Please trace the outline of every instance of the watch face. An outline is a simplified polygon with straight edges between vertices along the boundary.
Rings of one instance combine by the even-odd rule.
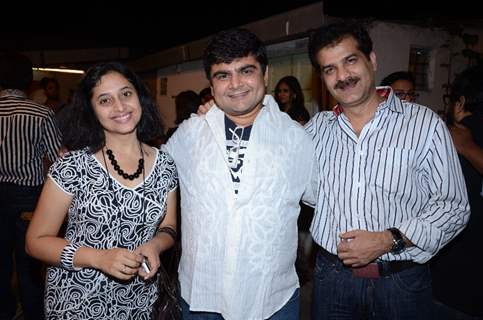
[[[391,253],[395,254],[399,254],[400,253],[405,249],[405,245],[403,240],[402,239],[400,240],[396,240],[391,250]]]
[[[402,252],[405,248],[405,244],[401,234],[399,230],[395,228],[389,228],[388,230],[392,233],[393,239],[393,245],[391,249],[391,253],[396,254],[398,254]]]

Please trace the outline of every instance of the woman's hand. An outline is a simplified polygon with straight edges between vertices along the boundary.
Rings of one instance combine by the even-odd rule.
[[[105,273],[122,280],[128,280],[135,276],[138,272],[138,270],[143,260],[143,257],[137,253],[123,248],[115,248],[111,249],[105,250],[100,250],[95,267]]]
[[[146,257],[150,271],[148,274],[143,268],[139,268],[138,271],[139,276],[146,280],[152,278],[156,273],[160,265],[160,259],[159,257],[161,253],[161,249],[158,242],[158,238],[154,238],[137,248],[134,252],[142,257]]]

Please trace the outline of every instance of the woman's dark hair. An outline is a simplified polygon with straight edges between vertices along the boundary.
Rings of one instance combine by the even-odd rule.
[[[275,98],[280,107],[280,103],[278,100],[278,94],[277,94],[280,89],[279,88],[281,84],[286,84],[295,95],[295,98],[292,103],[292,107],[304,106],[304,97],[302,89],[300,84],[296,77],[292,76],[285,76],[279,80],[275,87],[275,94],[276,92]]]
[[[380,85],[383,86],[390,86],[395,82],[399,80],[405,80],[412,83],[413,87],[415,87],[415,80],[413,76],[410,72],[404,71],[398,71],[392,73],[388,75],[382,80]]]
[[[279,88],[282,83],[286,84],[295,95],[295,99],[291,103],[290,108],[285,112],[294,120],[300,122],[307,122],[310,120],[310,116],[308,112],[305,107],[304,95],[300,84],[296,77],[292,76],[285,76],[279,80],[275,87],[275,98],[279,106],[282,107],[278,99],[278,94]]]
[[[468,68],[459,74],[452,83],[450,90],[450,95],[449,97],[452,104],[456,103],[461,97],[465,97],[464,109],[469,112],[483,114],[483,65],[479,65]]]
[[[287,113],[293,120],[305,123],[311,119],[309,113],[305,107],[305,103],[304,94],[300,85],[299,81],[293,76],[286,76],[279,80],[278,81],[275,87],[275,99],[277,102],[279,107],[281,107],[280,103],[278,100],[278,95],[277,93],[281,84],[285,83],[295,95],[295,98],[290,105],[289,110],[288,108]]]
[[[211,67],[215,64],[226,63],[228,64],[237,59],[253,55],[260,64],[264,75],[268,64],[268,60],[265,46],[255,34],[245,29],[232,29],[230,30],[220,32],[213,36],[204,51],[203,60],[204,69],[208,80],[211,80]]]
[[[93,94],[93,90],[99,83],[102,77],[107,74],[113,72],[117,72],[127,79],[134,87],[139,98],[142,112],[141,118],[137,126],[137,136],[140,141],[147,143],[162,136],[162,126],[158,107],[141,78],[122,64],[117,62],[109,62],[107,63],[100,63],[89,69],[81,81],[74,95],[72,104],[69,108],[69,112],[63,121],[60,126],[63,134],[63,144],[70,150],[75,150],[89,147],[90,151],[94,153],[102,148],[105,143],[105,136],[103,128],[95,115],[91,101]]]
[[[179,93],[175,99],[176,113],[176,117],[175,124],[178,125],[184,121],[184,120],[189,118],[191,114],[197,112],[198,108],[201,104],[201,100],[198,94],[191,90],[187,90]]]
[[[335,45],[348,37],[352,37],[357,43],[357,48],[365,55],[367,59],[370,59],[370,54],[373,50],[373,43],[367,31],[362,24],[352,21],[344,21],[323,26],[320,28],[312,32],[309,38],[308,50],[309,52],[309,57],[313,66],[319,74],[321,71],[321,67],[317,60],[317,56],[320,50],[326,47]]]
[[[203,99],[204,99],[209,96],[210,97],[212,97],[212,92],[210,87],[205,87],[207,88],[204,88],[200,91],[198,95],[199,95],[200,100],[203,101]]]

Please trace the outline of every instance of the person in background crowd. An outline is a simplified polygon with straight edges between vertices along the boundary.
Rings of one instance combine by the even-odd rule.
[[[61,146],[60,135],[51,109],[27,99],[26,91],[32,82],[33,74],[31,61],[26,57],[17,53],[2,53],[0,57],[0,139],[0,251],[1,258],[0,265],[0,320],[10,319],[15,315],[16,303],[12,293],[11,282],[13,270],[12,252],[15,252],[15,263],[22,309],[24,319],[43,319],[43,281],[40,274],[41,264],[28,256],[25,251],[25,233],[28,225],[27,216],[22,219],[22,213],[31,213],[34,209],[44,181],[44,156],[51,162],[56,160],[58,152]]]
[[[213,97],[212,92],[210,87],[209,87],[202,89],[199,93],[199,97],[201,100],[201,104],[204,104],[210,101],[211,100],[213,100]]]
[[[44,105],[46,105],[45,104],[47,100],[47,96],[42,86],[41,86],[39,81],[32,81],[27,91],[27,95],[29,99],[39,104]]]
[[[418,95],[415,91],[415,81],[413,76],[411,73],[404,71],[399,71],[390,74],[384,78],[381,82],[380,86],[390,86],[395,94],[399,99],[404,100],[410,102],[415,102],[418,96]]]
[[[167,140],[173,134],[181,123],[185,120],[189,118],[191,114],[196,114],[198,108],[202,103],[200,97],[195,92],[191,90],[187,90],[179,93],[175,98],[176,118],[175,123],[176,127],[171,128],[167,131],[166,136]]]
[[[302,89],[298,80],[293,76],[286,76],[279,80],[275,88],[275,99],[282,111],[286,112],[292,119],[298,122],[303,125],[310,120],[310,116],[307,110],[304,105],[305,101]]]
[[[45,105],[53,110],[56,115],[66,104],[60,100],[60,87],[59,83],[57,79],[48,77],[45,77],[41,79],[40,83],[45,92],[47,99]]]
[[[313,66],[320,74],[327,88],[338,103],[333,110],[316,114],[306,126],[306,130],[313,136],[319,168],[319,175],[314,175],[314,184],[318,186],[317,204],[311,230],[315,242],[321,246],[315,268],[312,318],[317,319],[430,319],[432,310],[431,278],[427,262],[465,227],[469,217],[468,199],[460,164],[447,127],[440,118],[429,108],[399,99],[390,87],[375,87],[376,57],[369,34],[362,25],[347,20],[323,26],[312,33],[309,39],[309,55]]]
[[[483,229],[483,198],[481,193],[483,181],[483,66],[469,67],[456,77],[450,88],[450,97],[451,107],[448,115],[450,130],[455,146],[457,150],[465,179],[470,204],[471,214],[467,227],[449,245],[442,249],[432,263],[432,279],[434,298],[443,305],[436,304],[437,319],[473,319],[469,316],[476,316],[483,317],[483,294],[481,290],[483,283],[483,278],[479,264],[469,257],[480,250],[480,236]],[[465,317],[457,312],[462,312],[469,315]]]

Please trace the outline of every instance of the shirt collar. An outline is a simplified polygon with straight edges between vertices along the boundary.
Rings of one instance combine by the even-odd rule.
[[[268,112],[279,111],[280,109],[277,103],[271,95],[265,95],[263,99],[262,106],[260,113],[270,111]],[[214,114],[220,114],[220,113],[224,115],[224,113],[216,104],[206,113],[206,117],[209,118],[214,116]]]
[[[376,87],[376,93],[385,100],[379,104],[377,111],[382,110],[386,108],[394,112],[403,113],[403,106],[401,101],[394,93],[391,87],[381,87]],[[343,107],[337,104],[332,109],[334,115],[334,119],[338,118],[343,112]]]
[[[23,98],[23,99],[27,98],[27,97],[26,93],[21,90],[17,89],[5,89],[1,91],[0,92],[0,97],[4,97],[8,96],[13,97],[11,96],[18,98]]]

